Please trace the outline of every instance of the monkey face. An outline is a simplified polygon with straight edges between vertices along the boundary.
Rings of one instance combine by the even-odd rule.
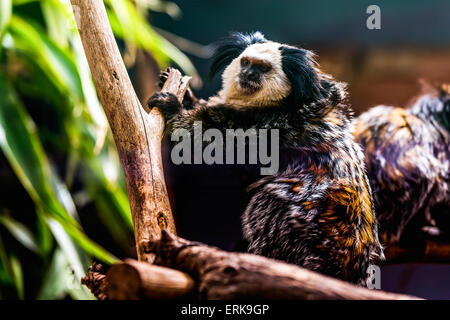
[[[239,89],[250,94],[254,93],[262,87],[263,83],[263,79],[265,75],[272,69],[272,65],[268,61],[256,58],[249,56],[243,56],[240,60],[240,68],[238,84]]]
[[[222,93],[227,101],[231,102],[237,106],[243,106],[247,105],[258,106],[262,106],[271,105],[279,101],[288,96],[291,90],[291,85],[282,68],[281,53],[279,48],[280,44],[273,42],[268,42],[264,43],[257,43],[249,46],[236,58],[226,67],[222,76],[223,82],[223,89]]]

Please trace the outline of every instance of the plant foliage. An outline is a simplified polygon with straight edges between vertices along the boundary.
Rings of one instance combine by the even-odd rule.
[[[134,242],[131,215],[120,163],[106,119],[96,94],[77,29],[69,0],[0,0],[0,150],[0,186],[3,191],[0,197],[0,298],[27,298],[50,299],[70,297],[74,299],[89,299],[94,297],[79,282],[93,258],[107,264],[114,263],[117,254],[133,255]],[[189,74],[196,75],[195,68],[184,54],[153,30],[147,22],[146,15],[149,10],[163,11],[174,16],[180,15],[176,4],[158,1],[104,0],[114,33],[120,40],[121,48],[141,48],[151,53],[162,69],[172,61]]]

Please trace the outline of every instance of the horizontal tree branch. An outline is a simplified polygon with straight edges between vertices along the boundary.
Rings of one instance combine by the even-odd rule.
[[[180,271],[159,266],[144,262],[139,262],[132,259],[126,259],[123,263],[119,263],[110,268],[106,276],[109,285],[106,291],[109,299],[119,300],[128,299],[126,300],[143,298],[148,299],[175,299],[192,297],[194,293],[194,289],[195,285],[193,279],[187,274]]]
[[[167,299],[191,297],[202,299],[356,299],[366,300],[419,299],[411,296],[391,293],[378,290],[371,290],[325,276],[297,266],[255,255],[242,253],[228,252],[212,247],[178,238],[163,230],[161,239],[149,241],[143,246],[146,252],[152,252],[158,257],[155,261],[159,266],[128,259],[121,263],[112,266],[105,276],[106,285],[103,293],[111,299]]]

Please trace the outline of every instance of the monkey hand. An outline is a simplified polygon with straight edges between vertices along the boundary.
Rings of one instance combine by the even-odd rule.
[[[159,110],[163,115],[166,121],[170,120],[173,117],[181,112],[182,106],[177,97],[173,93],[167,92],[157,92],[152,95],[147,102],[147,106],[148,106],[150,110],[155,107],[159,109]]]
[[[189,86],[184,96],[182,103],[182,107],[187,110],[193,109],[198,101],[191,89],[190,90]],[[159,81],[158,86],[162,89],[169,76],[170,68],[168,68],[165,70],[160,72],[159,77],[160,83]]]

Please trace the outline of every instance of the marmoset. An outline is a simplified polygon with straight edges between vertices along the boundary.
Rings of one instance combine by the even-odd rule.
[[[148,101],[149,108],[157,107],[165,117],[167,135],[181,128],[193,131],[194,121],[201,121],[203,130],[215,128],[223,132],[227,129],[279,129],[280,164],[278,172],[269,176],[253,178],[246,180],[248,197],[241,219],[243,237],[248,243],[248,252],[288,262],[331,276],[359,284],[365,284],[368,266],[377,258],[383,259],[382,248],[378,239],[377,222],[373,206],[371,191],[365,172],[363,153],[351,135],[352,111],[345,102],[346,94],[345,86],[320,70],[313,53],[304,49],[267,40],[260,32],[248,34],[234,33],[218,43],[211,67],[211,75],[222,72],[222,89],[206,101],[197,99],[190,93],[182,105],[172,93],[155,93]],[[217,206],[208,208],[210,216],[214,216],[216,209],[222,209]],[[204,199],[193,199],[198,207]],[[225,199],[231,203],[234,199]]]
[[[444,85],[420,96],[408,109],[389,106],[377,106],[362,114],[357,118],[354,133],[355,139],[360,142],[365,152],[365,159],[369,178],[374,195],[374,201],[380,224],[380,233],[386,242],[401,242],[405,244],[411,243],[412,237],[444,236],[449,237],[450,231],[450,85]]]

